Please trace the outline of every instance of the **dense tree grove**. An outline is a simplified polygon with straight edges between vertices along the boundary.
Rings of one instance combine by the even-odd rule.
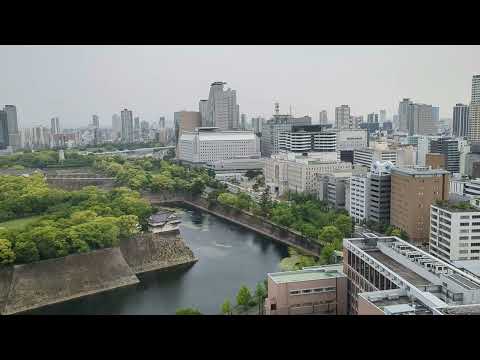
[[[150,190],[154,192],[183,192],[198,195],[202,193],[206,186],[214,187],[218,187],[219,183],[206,169],[200,168],[190,168],[174,164],[168,161],[162,160],[157,160],[139,159],[132,161],[127,161],[119,157],[110,157],[97,160],[95,163],[95,168],[111,176],[115,177],[118,183],[129,187],[135,190]]]
[[[0,168],[37,168],[41,169],[48,168],[78,167],[91,166],[94,162],[94,155],[82,155],[74,150],[65,150],[65,160],[60,162],[58,151],[50,150],[42,150],[40,151],[28,151],[18,152],[8,156],[4,156],[0,157]]]
[[[70,254],[116,246],[121,239],[127,238],[138,232],[146,223],[153,210],[147,201],[141,198],[140,194],[127,188],[117,188],[111,191],[100,190],[95,187],[86,187],[78,191],[67,191],[48,188],[42,175],[36,174],[28,177],[8,176],[0,176],[0,221],[42,214],[40,218],[21,227],[11,229],[0,226],[0,264],[25,263],[64,256]]]

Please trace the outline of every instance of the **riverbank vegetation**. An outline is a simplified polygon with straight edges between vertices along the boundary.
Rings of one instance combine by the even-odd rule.
[[[4,265],[13,263],[18,264],[54,258],[118,245],[120,240],[131,236],[147,225],[147,219],[154,212],[149,203],[140,197],[139,193],[127,188],[117,188],[111,191],[100,190],[95,187],[86,187],[78,191],[68,191],[49,188],[41,174],[35,174],[29,177],[17,176],[0,176],[0,221],[8,221],[5,227],[0,227],[0,237],[1,241],[0,262]],[[11,219],[18,219],[15,224]],[[15,256],[11,256],[10,249]]]

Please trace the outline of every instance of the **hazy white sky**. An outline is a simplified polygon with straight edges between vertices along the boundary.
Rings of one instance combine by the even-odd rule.
[[[111,115],[127,107],[143,120],[153,121],[164,115],[171,122],[174,112],[182,109],[198,111],[198,100],[208,97],[210,83],[224,80],[228,86],[236,90],[240,111],[250,117],[262,116],[269,118],[272,114],[275,101],[280,101],[280,111],[288,113],[290,104],[296,116],[311,115],[316,122],[322,108],[328,111],[329,121],[333,121],[335,105],[350,104],[352,115],[365,115],[385,108],[389,119],[397,111],[398,103],[404,96],[419,102],[440,106],[440,117],[451,117],[453,105],[458,102],[470,102],[471,76],[480,73],[480,46],[156,46],[97,46],[0,46],[0,104],[13,104],[17,106],[20,126],[49,125],[51,116],[59,116],[63,127],[83,126],[91,122],[91,114],[99,114],[101,126],[111,126]]]

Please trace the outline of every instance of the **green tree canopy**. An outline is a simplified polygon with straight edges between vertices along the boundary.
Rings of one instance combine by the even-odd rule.
[[[237,304],[244,307],[247,307],[250,302],[252,298],[250,291],[245,285],[242,285],[239,290],[237,296]]]
[[[15,260],[15,254],[12,248],[12,246],[11,242],[6,239],[0,239],[0,266],[3,265],[7,265],[12,264]]]
[[[198,309],[192,308],[180,308],[176,310],[176,315],[202,315],[202,314]]]

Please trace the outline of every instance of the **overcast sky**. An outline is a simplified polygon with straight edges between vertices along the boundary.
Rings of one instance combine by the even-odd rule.
[[[60,117],[62,127],[84,126],[91,122],[91,114],[99,114],[101,126],[111,126],[111,116],[127,106],[142,120],[153,121],[164,115],[171,122],[174,112],[180,110],[198,110],[198,100],[208,98],[209,85],[215,81],[227,82],[226,86],[236,90],[240,111],[250,117],[262,116],[268,118],[272,115],[275,101],[280,102],[280,112],[287,113],[291,105],[296,116],[310,115],[318,122],[318,114],[323,108],[328,111],[329,121],[333,121],[335,105],[350,104],[352,115],[365,115],[385,108],[389,119],[397,110],[398,102],[406,96],[417,102],[440,106],[440,117],[451,117],[453,105],[458,102],[469,103],[472,74],[480,74],[480,46],[101,46],[92,46],[0,46],[0,104],[13,104],[17,106],[20,127],[39,125],[49,126],[51,116]]]

